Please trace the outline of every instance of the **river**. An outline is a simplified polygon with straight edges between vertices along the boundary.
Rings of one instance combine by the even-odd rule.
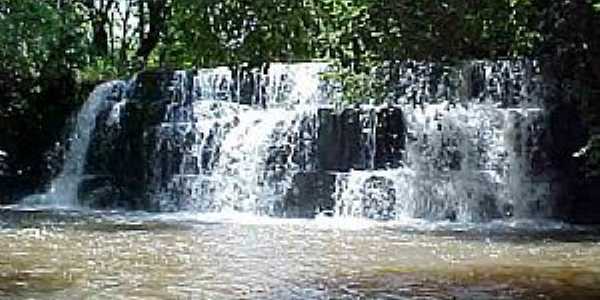
[[[268,218],[236,213],[203,214],[193,213],[154,213],[29,209],[6,207],[0,211],[0,296],[5,298],[68,299],[353,299],[358,298],[395,299],[597,299],[600,295],[600,241],[597,228],[576,226],[546,221],[498,221],[480,224],[402,220],[382,222],[363,219],[319,217],[313,220]]]

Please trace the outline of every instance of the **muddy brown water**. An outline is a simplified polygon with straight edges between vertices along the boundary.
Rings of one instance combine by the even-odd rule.
[[[315,220],[290,220],[234,214],[164,214],[1,209],[0,217],[0,298],[17,299],[359,299],[600,299],[600,232],[597,228],[572,226],[548,221],[518,221],[477,224],[432,223],[415,220],[403,222],[378,222],[354,219],[319,218]]]

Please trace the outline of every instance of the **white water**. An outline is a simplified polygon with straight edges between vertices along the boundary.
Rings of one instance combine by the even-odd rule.
[[[518,217],[551,216],[550,192],[546,176],[533,176],[530,165],[532,149],[527,149],[531,140],[529,134],[541,113],[539,109],[527,109],[517,110],[501,109],[485,104],[477,104],[467,108],[459,106],[448,111],[443,107],[448,104],[430,105],[426,109],[405,107],[404,113],[408,118],[409,135],[414,139],[407,144],[405,165],[395,169],[383,170],[352,171],[338,175],[335,196],[339,215],[389,219],[415,217],[431,219],[454,218],[465,221],[475,221],[505,214]],[[542,207],[532,208],[536,201],[543,203]],[[444,116],[439,115],[438,111],[444,111]],[[433,120],[436,113],[438,120]],[[521,119],[520,124],[515,118]]]
[[[398,69],[398,89],[388,97],[388,104],[380,107],[364,106],[359,110],[360,137],[361,149],[366,169],[335,173],[335,185],[330,196],[335,204],[328,213],[336,216],[385,220],[422,219],[435,220],[448,219],[466,222],[477,222],[506,217],[525,218],[548,218],[553,214],[551,173],[534,161],[544,160],[539,140],[543,129],[544,111],[536,86],[537,77],[528,64],[516,62],[472,62],[475,67],[444,71],[438,81],[434,79],[433,64],[409,64]],[[207,69],[194,72],[176,72],[169,86],[170,98],[163,121],[158,128],[152,179],[149,183],[149,196],[161,211],[240,212],[262,215],[286,215],[286,195],[299,193],[293,182],[296,175],[303,172],[333,172],[321,169],[318,157],[319,124],[318,110],[333,101],[319,75],[328,68],[326,64],[307,63],[303,64],[271,64],[268,70],[255,70],[244,75],[225,68]],[[97,88],[79,113],[64,167],[46,194],[29,198],[41,203],[63,206],[75,205],[91,135],[94,130],[96,117],[116,83],[108,83]],[[390,150],[393,158],[387,158],[382,169],[381,161],[376,162],[379,143],[384,143],[378,134],[387,117],[378,120],[378,111],[391,109],[402,110],[402,129],[393,134],[405,140],[407,146]],[[112,107],[106,123],[113,125],[120,120],[121,111],[127,100],[123,98]]]
[[[307,63],[294,65],[272,64],[267,74],[259,77],[256,73],[250,75],[258,86],[253,90],[251,105],[239,105],[240,100],[242,79],[225,68],[198,71],[193,78],[193,102],[189,108],[182,108],[191,113],[190,121],[168,115],[162,125],[165,130],[164,139],[178,138],[170,131],[176,127],[185,132],[180,134],[193,136],[190,148],[185,150],[179,172],[162,188],[155,192],[155,196],[162,210],[171,210],[181,208],[198,211],[237,211],[261,214],[271,214],[282,205],[282,199],[291,185],[294,174],[307,166],[298,166],[292,159],[300,155],[305,162],[309,160],[312,136],[307,136],[303,126],[313,121],[319,103],[323,102],[320,75],[327,67],[322,64]]]
[[[406,128],[406,145],[400,162],[391,162],[387,169],[376,170],[378,116],[376,112],[387,107],[363,107],[360,117],[367,170],[354,170],[337,174],[332,198],[335,202],[333,215],[347,217],[365,217],[373,219],[449,219],[475,223],[503,217],[534,218],[552,216],[551,179],[545,171],[537,170],[532,161],[540,156],[539,138],[544,112],[535,82],[537,78],[528,64],[519,62],[473,62],[475,67],[445,72],[437,83],[432,79],[433,65],[427,64],[408,65],[399,69],[398,80],[401,92],[389,98],[393,106],[402,111]],[[272,215],[280,215],[286,194],[297,189],[292,186],[294,176],[300,172],[319,170],[315,152],[315,141],[318,137],[317,109],[329,103],[319,73],[327,69],[325,64],[273,64],[268,71],[258,70],[244,77],[225,68],[198,71],[193,77],[192,105],[173,104],[163,123],[165,140],[193,136],[191,146],[186,146],[179,171],[162,184],[165,178],[159,178],[153,186],[162,187],[154,192],[161,210],[189,210],[207,212],[233,211]],[[190,76],[180,73],[180,81],[174,84],[182,96]],[[255,85],[251,91],[243,90],[248,81]],[[474,84],[480,84],[479,90],[473,91]],[[469,72],[479,72],[478,78]]]
[[[503,217],[532,218],[549,218],[553,213],[551,174],[533,162],[543,156],[539,140],[545,113],[540,99],[536,97],[535,91],[527,91],[528,85],[532,85],[532,77],[522,65],[501,63],[498,70],[493,73],[490,65],[484,64],[484,81],[487,85],[479,95],[463,96],[439,97],[440,94],[456,95],[456,90],[440,84],[436,97],[431,91],[427,75],[414,75],[414,68],[401,69],[400,81],[407,86],[406,92],[394,101],[403,112],[407,127],[407,146],[405,150],[406,157],[399,168],[384,170],[353,171],[337,175],[334,197],[336,201],[336,214],[341,216],[366,217],[377,219],[422,218],[429,219],[451,219],[465,222],[482,221]],[[508,97],[510,101],[517,99],[518,103],[503,107],[502,102]],[[507,91],[501,89],[508,84],[523,88]],[[375,131],[365,131],[370,134]]]
[[[110,107],[111,103],[106,100],[110,97],[114,97],[118,88],[125,84],[121,81],[112,81],[97,86],[80,109],[75,120],[74,127],[69,137],[69,147],[65,154],[64,159],[63,167],[60,173],[53,179],[47,192],[43,194],[29,196],[21,201],[25,204],[41,205],[55,207],[74,207],[78,206],[78,189],[79,185],[84,178],[84,170],[86,162],[86,158],[93,132],[96,126],[96,118],[100,112]]]

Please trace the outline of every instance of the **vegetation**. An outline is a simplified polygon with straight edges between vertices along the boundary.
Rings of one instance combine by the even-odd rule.
[[[67,113],[85,95],[85,83],[125,76],[147,68],[185,68],[224,65],[235,67],[242,65],[255,66],[274,61],[328,60],[332,62],[337,70],[326,76],[341,83],[347,101],[379,100],[383,83],[373,79],[372,70],[383,62],[410,59],[447,62],[476,58],[535,57],[545,62],[547,75],[555,80],[555,88],[585,113],[588,121],[599,129],[595,99],[600,89],[600,0],[486,0],[480,1],[438,0],[0,0],[0,118],[10,137],[10,128],[30,127],[47,144]],[[0,144],[0,150],[10,146]]]
[[[0,38],[0,62],[4,76],[19,81],[53,78],[69,75],[78,80],[106,79],[135,72],[148,67],[163,67],[180,68],[246,64],[259,65],[265,62],[325,59],[337,62],[344,71],[355,74],[366,73],[377,62],[407,59],[450,62],[462,59],[525,56],[541,56],[550,47],[560,52],[567,50],[593,53],[597,47],[594,25],[600,11],[600,0],[557,1],[527,0],[464,1],[400,0],[187,0],[0,0],[0,29],[4,33]],[[29,87],[40,91],[39,81]],[[584,25],[575,32],[562,31]],[[576,36],[561,36],[561,32],[572,34]],[[562,47],[575,47],[579,49],[558,49]],[[580,43],[569,43],[577,38]]]

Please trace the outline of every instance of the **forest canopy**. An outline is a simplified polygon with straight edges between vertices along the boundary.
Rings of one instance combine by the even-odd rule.
[[[24,77],[44,76],[61,69],[76,70],[90,77],[115,75],[134,72],[146,67],[200,67],[243,63],[258,64],[267,61],[292,61],[318,59],[340,60],[345,64],[360,64],[368,60],[395,60],[400,59],[439,60],[531,56],[538,54],[544,42],[560,29],[561,23],[587,23],[589,31],[600,7],[600,0],[588,1],[496,0],[491,1],[431,0],[224,0],[0,0],[0,61],[3,72],[12,72]],[[586,32],[570,31],[577,38],[586,41]],[[564,24],[567,27],[579,24]]]
[[[0,0],[0,86],[6,99],[3,105],[24,106],[22,94],[43,92],[53,79],[70,82],[105,80],[127,75],[149,68],[173,69],[210,67],[218,65],[236,66],[242,64],[257,66],[266,62],[320,60],[330,61],[339,67],[340,73],[353,76],[367,73],[370,68],[386,61],[410,59],[449,62],[467,59],[488,59],[517,57],[550,58],[557,62],[556,73],[582,81],[598,81],[600,70],[598,66],[600,0],[551,1],[539,0],[498,0],[476,1],[450,0],[143,0]]]

